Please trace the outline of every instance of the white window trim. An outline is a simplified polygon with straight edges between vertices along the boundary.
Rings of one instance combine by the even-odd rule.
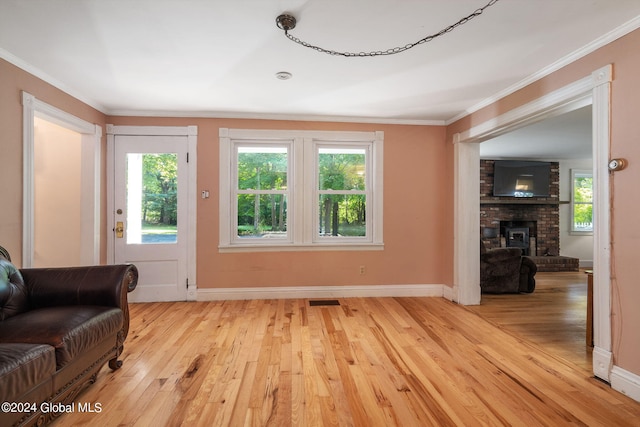
[[[220,128],[219,133],[220,146],[219,169],[220,174],[219,197],[219,251],[226,252],[283,251],[318,250],[383,250],[383,132],[300,131],[292,130],[257,130]],[[234,214],[235,194],[233,187],[235,176],[233,156],[237,144],[250,143],[258,141],[290,144],[292,163],[289,167],[289,187],[293,187],[290,192],[287,231],[291,239],[276,240],[237,239],[234,226],[237,221]],[[317,209],[315,201],[317,197],[316,156],[316,147],[329,144],[341,144],[345,146],[370,145],[369,166],[373,172],[370,178],[370,201],[368,199],[367,238],[318,239],[313,229],[317,224]]]
[[[576,204],[589,204],[587,203],[575,203],[575,177],[578,175],[587,175],[593,178],[593,174],[592,170],[571,169],[571,177],[570,188],[571,194],[570,207],[569,218],[570,222],[569,227],[569,235],[577,235],[584,236],[593,235],[593,229],[589,231],[582,231],[574,229],[574,209]],[[593,208],[593,199],[591,204]]]

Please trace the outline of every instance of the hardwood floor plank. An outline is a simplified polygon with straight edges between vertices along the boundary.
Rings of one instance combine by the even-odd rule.
[[[592,372],[592,349],[585,345],[587,301],[587,277],[583,270],[576,272],[540,272],[536,274],[536,290],[531,294],[482,295],[482,305],[466,307],[492,322],[506,329],[540,345],[550,352],[568,360],[582,367],[588,372]]]
[[[239,426],[431,426],[541,425],[640,426],[640,404],[610,389],[579,366],[498,323],[496,318],[513,316],[513,307],[494,308],[495,318],[486,320],[473,310],[439,298],[342,298],[339,306],[309,306],[307,299],[131,304],[131,327],[123,355],[124,366],[116,373],[103,368],[95,384],[84,392],[77,401],[102,403],[102,413],[67,413],[54,423],[59,426],[88,425],[117,426]],[[538,301],[573,300],[571,295],[559,296],[561,284],[554,282]],[[509,322],[514,328],[536,323],[536,319],[523,320],[522,312],[515,311],[521,317]],[[543,331],[548,318],[532,330],[551,341],[551,335]],[[557,309],[542,308],[552,314]]]

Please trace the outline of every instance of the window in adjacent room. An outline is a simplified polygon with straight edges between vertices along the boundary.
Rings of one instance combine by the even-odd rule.
[[[333,249],[380,249],[382,245],[382,168],[383,132],[284,131],[220,129],[220,248],[224,251],[244,250]]]
[[[593,179],[591,171],[575,170],[571,171],[572,186],[571,209],[571,233],[589,234],[593,233]]]

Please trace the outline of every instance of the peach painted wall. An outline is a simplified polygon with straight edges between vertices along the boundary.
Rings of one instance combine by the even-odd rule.
[[[82,138],[81,134],[36,117],[35,120],[34,151],[34,248],[33,267],[56,267],[82,264],[82,194],[81,190],[82,174]]]
[[[628,159],[627,168],[612,175],[611,182],[612,201],[611,220],[612,240],[611,244],[612,312],[612,347],[615,365],[640,376],[640,319],[640,290],[637,267],[640,244],[640,229],[637,219],[640,208],[640,192],[637,187],[640,182],[640,131],[637,126],[640,118],[640,29],[625,36],[503,99],[450,125],[447,130],[447,140],[451,142],[453,134],[463,131],[591,74],[595,70],[608,64],[613,64],[614,79],[612,83],[611,134],[610,156]]]
[[[118,125],[198,125],[198,192],[209,189],[211,198],[198,200],[197,227],[197,288],[291,286],[429,284],[452,284],[452,249],[453,178],[448,159],[452,158],[452,146],[445,143],[445,127],[260,120],[180,118],[110,117],[108,122]],[[384,159],[384,237],[385,247],[383,251],[289,252],[267,252],[223,254],[218,252],[218,132],[219,128],[381,131],[385,132]],[[358,268],[365,265],[366,275],[360,275]]]
[[[22,259],[22,187],[23,176],[22,111],[22,91],[26,91],[38,99],[86,121],[100,125],[105,133],[105,115],[91,107],[0,58],[0,150],[0,158],[2,162],[0,170],[0,244],[8,249],[15,263],[20,267]],[[106,138],[103,136],[102,169],[102,195],[106,194]],[[101,256],[103,263],[106,259],[106,223],[104,213],[102,217]],[[103,196],[102,205],[104,211],[106,207],[106,196]]]
[[[21,264],[22,202],[22,116],[21,91],[27,91],[39,99],[87,121],[101,125],[104,133],[107,123],[122,125],[197,125],[199,129],[198,144],[198,190],[209,189],[213,197],[198,201],[197,245],[198,287],[203,288],[257,286],[300,286],[323,285],[452,284],[452,213],[453,205],[452,146],[445,143],[445,127],[257,120],[111,117],[107,118],[101,113],[4,60],[0,60],[0,127],[4,130],[1,142],[3,166],[0,170],[0,196],[3,201],[0,229],[0,243],[10,251],[17,264]],[[384,224],[385,246],[384,251],[302,252],[218,254],[218,202],[217,198],[218,132],[219,127],[238,128],[385,131],[385,179]],[[106,229],[106,145],[103,138],[102,230]],[[106,260],[106,230],[102,238],[101,259]],[[366,275],[359,275],[360,265],[366,266]]]

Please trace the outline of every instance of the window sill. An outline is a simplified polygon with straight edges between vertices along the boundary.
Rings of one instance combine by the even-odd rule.
[[[261,244],[239,244],[219,246],[219,253],[236,253],[259,252],[293,252],[316,251],[379,251],[384,250],[384,243],[378,243],[367,244],[359,243],[348,243],[334,244],[336,243],[324,244],[319,243],[310,245],[300,244],[267,245]]]
[[[569,233],[568,234],[572,236],[593,236],[593,231],[569,231]]]

